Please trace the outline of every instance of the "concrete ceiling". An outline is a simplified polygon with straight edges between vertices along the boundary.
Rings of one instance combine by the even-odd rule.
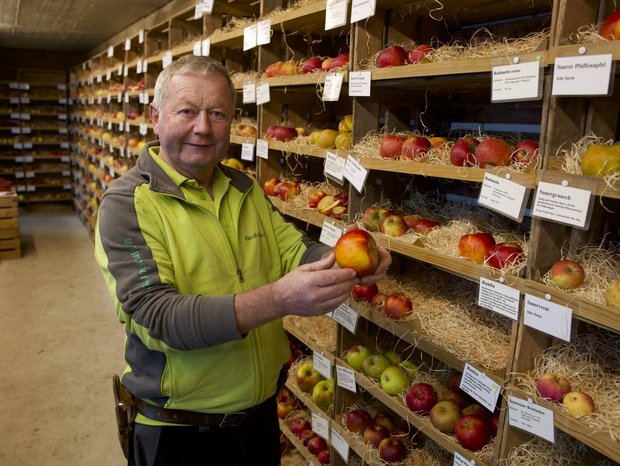
[[[167,4],[170,0],[0,0],[0,48],[9,48],[72,52],[84,52],[92,49],[145,16]]]

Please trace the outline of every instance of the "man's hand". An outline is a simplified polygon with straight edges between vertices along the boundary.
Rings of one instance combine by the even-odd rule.
[[[392,261],[391,255],[388,250],[382,247],[378,247],[379,259],[379,263],[373,274],[364,277],[360,279],[360,285],[367,286],[371,284],[376,283],[385,277],[388,269]]]

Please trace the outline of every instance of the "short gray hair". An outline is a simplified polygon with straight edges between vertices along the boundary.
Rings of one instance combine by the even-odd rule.
[[[156,110],[160,110],[165,96],[165,90],[168,83],[173,76],[192,73],[206,76],[212,73],[218,73],[226,79],[230,87],[233,109],[235,108],[236,98],[236,91],[227,68],[215,60],[209,57],[190,55],[184,55],[171,63],[161,71],[156,81],[154,92],[154,98],[152,103]]]

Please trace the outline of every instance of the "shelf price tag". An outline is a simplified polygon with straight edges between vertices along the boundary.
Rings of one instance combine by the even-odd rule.
[[[319,240],[320,242],[329,246],[334,247],[339,238],[342,236],[343,232],[342,228],[331,222],[327,220],[324,220]]]
[[[313,367],[326,379],[331,379],[332,377],[331,364],[330,360],[318,352],[314,351],[313,354]]]
[[[202,56],[210,56],[210,38],[209,38],[202,40],[202,47],[201,52]]]
[[[108,58],[112,58],[114,55],[114,48],[113,46],[109,46],[107,52],[107,56]]]
[[[143,63],[142,59],[138,59],[136,63],[136,72],[137,74],[141,74],[142,72],[142,63]]]
[[[243,43],[243,51],[246,51],[256,47],[257,45],[257,25],[256,23],[244,28]]]
[[[162,60],[162,68],[165,68],[172,63],[172,53],[171,51],[167,51],[163,53]]]
[[[124,44],[124,50],[126,51],[130,51],[131,49],[131,40],[130,38],[126,38]]]
[[[30,98],[28,97],[20,97],[20,103],[23,104],[30,104]]]
[[[254,144],[250,143],[242,143],[241,160],[250,161],[251,163],[254,159]]]
[[[565,341],[570,341],[572,318],[572,309],[537,297],[529,294],[525,294],[524,319],[524,324],[529,327],[533,328],[547,334],[561,339]]]
[[[322,99],[324,101],[338,101],[340,96],[341,88],[344,76],[344,73],[338,72],[331,72],[326,74],[325,80]]]
[[[326,31],[332,29],[343,26],[347,23],[347,14],[348,0],[327,0],[326,9],[325,24],[324,28]]]
[[[269,83],[262,83],[256,86],[256,101],[257,105],[261,105],[270,102],[270,92]]]
[[[214,4],[214,0],[197,0],[195,8],[194,19],[200,19],[204,14],[211,15],[212,13]]]
[[[256,38],[257,45],[265,45],[270,43],[271,37],[271,19],[266,19],[258,22],[257,27],[257,40]]]
[[[602,54],[600,55],[564,57],[556,57],[554,65],[552,92],[553,96],[607,95],[611,95],[610,84],[610,79],[612,71],[612,54]]]
[[[460,384],[460,388],[479,402],[492,413],[495,409],[500,392],[500,386],[485,374],[466,363],[464,369]]]
[[[554,425],[554,415],[553,411],[546,408],[535,403],[530,399],[526,401],[516,397],[509,396],[508,401],[509,413],[509,425],[526,431],[553,443],[555,440],[554,436],[555,432]]]
[[[255,82],[247,82],[243,84],[243,96],[242,101],[244,104],[249,103],[256,103],[256,86]]]
[[[144,43],[144,29],[140,29],[138,35],[138,43],[140,44]]]
[[[376,0],[353,0],[351,10],[351,18],[350,22],[353,23],[374,16],[376,8]]]
[[[354,97],[366,97],[371,95],[371,79],[372,73],[369,71],[357,71],[349,73],[349,96]]]
[[[542,76],[540,73],[541,65],[540,61],[523,62],[517,64],[501,66],[494,66],[492,69],[492,91],[491,102],[521,101],[530,100],[538,100],[542,98]]]
[[[148,127],[146,123],[140,123],[139,128],[139,134],[143,136],[147,135],[148,131]]]
[[[332,429],[331,434],[331,445],[341,457],[344,460],[345,464],[348,464],[349,452],[349,446],[344,438],[340,435],[338,431]]]
[[[479,306],[485,308],[514,320],[518,320],[518,316],[520,299],[520,294],[519,290],[513,288],[491,280],[481,277],[479,286],[478,301]]]
[[[368,174],[368,170],[366,170],[360,162],[350,154],[346,159],[344,170],[344,176],[355,188],[360,194],[364,187]]]
[[[201,56],[202,54],[202,43],[201,41],[197,41],[193,43],[193,49],[192,47],[193,55],[196,56]]]
[[[311,421],[312,429],[318,436],[322,437],[327,440],[329,440],[330,429],[329,426],[329,420],[324,418],[318,414],[313,412],[311,415]]]
[[[344,170],[346,162],[346,159],[333,152],[327,150],[324,168],[324,172],[326,176],[342,185],[344,177]]]
[[[588,229],[591,215],[593,199],[591,191],[559,185],[541,181],[538,184],[532,209],[532,216],[543,218],[552,221],[577,227],[581,229]]]
[[[515,220],[521,222],[523,218],[528,198],[529,190],[525,187],[519,184],[489,173],[485,173],[484,178],[478,199],[478,203],[490,209]]]
[[[351,392],[356,393],[356,387],[355,374],[354,370],[340,365],[336,365],[336,371],[337,385]]]
[[[357,333],[356,332],[356,327],[358,320],[358,314],[345,302],[338,306],[333,312],[333,316],[334,320],[340,324],[353,334]]]
[[[261,158],[267,160],[268,158],[268,149],[269,151],[268,141],[261,139],[257,139],[256,154],[258,158]]]
[[[109,68],[106,72],[105,80],[108,81],[111,79],[112,72]]]
[[[19,104],[19,97],[13,96],[12,96],[9,98],[10,104],[14,105]]]
[[[455,451],[454,454],[453,466],[475,466],[475,460],[469,460],[461,455],[458,451]]]

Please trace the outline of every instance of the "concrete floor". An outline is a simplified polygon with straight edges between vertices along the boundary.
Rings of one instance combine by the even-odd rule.
[[[124,336],[122,327],[116,320],[110,299],[93,256],[93,243],[86,228],[73,210],[47,208],[45,212],[20,213],[23,258],[0,261],[0,341],[3,354],[0,358],[0,392],[2,411],[0,415],[0,466],[114,466],[126,464],[118,443],[111,385],[111,375],[123,371],[122,349]]]

